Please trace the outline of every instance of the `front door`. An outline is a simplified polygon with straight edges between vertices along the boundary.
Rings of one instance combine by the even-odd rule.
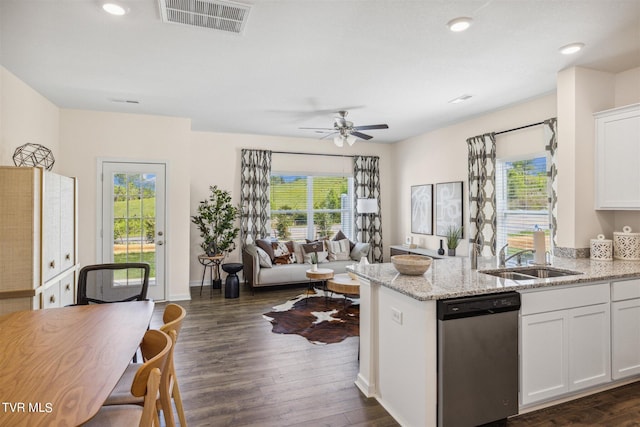
[[[166,165],[162,163],[137,163],[102,161],[102,225],[101,236],[102,263],[147,262],[151,267],[148,297],[154,300],[165,300],[165,173]]]

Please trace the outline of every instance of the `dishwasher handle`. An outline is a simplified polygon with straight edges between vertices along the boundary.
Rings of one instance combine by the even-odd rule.
[[[437,314],[438,320],[444,321],[462,318],[494,314],[504,312],[519,310],[521,305],[520,294],[517,292],[507,292],[503,293],[448,299],[437,301]]]

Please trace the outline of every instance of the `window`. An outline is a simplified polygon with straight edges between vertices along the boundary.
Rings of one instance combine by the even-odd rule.
[[[340,176],[311,176],[289,175],[273,173],[271,177],[270,190],[271,222],[272,236],[282,240],[294,240],[315,239],[323,237],[332,237],[340,229],[349,238],[353,239],[353,178]]]
[[[498,159],[496,172],[497,250],[508,244],[508,255],[524,249],[533,249],[533,232],[536,226],[545,231],[547,249],[551,251],[551,243],[549,225],[549,204],[546,169],[546,157],[543,153],[536,156],[511,160]],[[527,254],[524,260],[533,259],[533,255]]]

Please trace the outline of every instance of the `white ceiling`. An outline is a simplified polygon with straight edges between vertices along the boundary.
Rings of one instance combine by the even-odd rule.
[[[161,22],[157,0],[121,0],[130,10],[123,18],[104,14],[97,0],[0,0],[0,63],[59,107],[189,117],[194,130],[317,138],[322,135],[298,127],[330,127],[336,110],[348,109],[355,125],[387,123],[390,129],[367,131],[375,142],[394,142],[555,90],[557,71],[576,65],[617,73],[640,65],[640,0],[501,0],[469,1],[447,0],[245,0],[252,6],[243,35]],[[472,16],[474,23],[465,33],[451,33],[444,24],[458,16]],[[577,40],[586,44],[585,50],[573,56],[560,55],[557,48]],[[447,102],[465,93],[474,97],[460,105]],[[113,99],[137,100],[140,104],[114,103]]]

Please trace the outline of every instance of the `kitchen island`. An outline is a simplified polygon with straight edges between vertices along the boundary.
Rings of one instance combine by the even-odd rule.
[[[423,276],[401,276],[391,264],[355,265],[347,269],[358,275],[361,282],[360,341],[360,367],[356,384],[367,397],[375,397],[400,424],[408,426],[437,426],[437,333],[436,300],[514,291],[522,293],[524,315],[520,317],[522,355],[520,363],[521,392],[520,407],[521,412],[553,404],[562,399],[573,398],[635,380],[640,372],[640,362],[625,363],[631,367],[610,369],[612,364],[625,362],[624,357],[609,356],[618,343],[609,344],[618,334],[622,322],[615,320],[616,309],[608,293],[620,295],[620,302],[638,308],[628,312],[640,317],[640,274],[640,262],[626,261],[592,261],[585,259],[552,258],[553,267],[581,273],[576,275],[543,279],[513,280],[495,277],[481,272],[496,269],[496,258],[479,258],[477,270],[471,270],[468,258],[454,258],[435,261]],[[562,342],[558,345],[564,353],[559,356],[558,369],[532,377],[530,370],[542,368],[534,363],[523,364],[522,360],[554,362],[536,353],[537,339],[554,330],[550,326],[581,325],[571,320],[579,314],[590,321],[583,326],[590,328],[590,333],[602,332],[602,340],[593,334],[590,344],[581,346],[581,333],[573,332],[570,343]],[[565,353],[572,347],[595,354],[572,365],[566,362],[573,356]],[[580,301],[586,306],[598,308],[597,316],[583,316],[584,307],[561,306],[564,301]],[[554,335],[566,340],[569,333],[561,332]],[[545,316],[544,322],[526,322],[539,319],[534,316]],[[544,350],[552,357],[556,354],[547,346]],[[552,307],[545,307],[545,301],[553,301]],[[626,348],[626,354],[633,353],[634,348]],[[593,351],[593,343],[602,345]],[[548,329],[535,329],[538,324]],[[616,328],[610,334],[609,325]],[[580,368],[586,372],[582,378]],[[633,370],[636,363],[639,371]],[[549,319],[551,313],[557,316]]]

